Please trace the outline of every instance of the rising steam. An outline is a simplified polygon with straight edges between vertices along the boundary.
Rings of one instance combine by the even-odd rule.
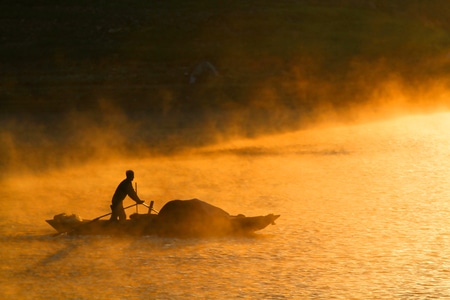
[[[266,6],[235,3],[229,7],[205,6],[200,14],[190,6],[179,4],[175,14],[170,3],[150,9],[155,13],[148,17],[143,7],[122,7],[134,12],[135,19],[113,18],[115,6],[107,7],[108,15],[89,15],[91,10],[84,11],[89,22],[76,26],[80,12],[62,7],[50,8],[60,10],[64,21],[55,18],[61,31],[57,38],[77,48],[41,43],[39,37],[48,35],[47,15],[38,15],[16,28],[16,35],[4,34],[11,51],[4,54],[11,60],[4,62],[6,99],[0,121],[0,167],[7,172],[40,171],[96,160],[113,160],[118,157],[142,157],[180,153],[189,149],[241,137],[253,137],[291,131],[327,123],[365,121],[397,114],[431,110],[446,110],[449,102],[449,66],[448,11],[442,1],[430,1],[426,4],[380,0],[373,1],[305,1],[297,4],[287,3]],[[34,29],[29,39],[36,45],[36,53],[48,53],[37,62],[27,50],[23,58],[18,48],[13,58],[15,41],[27,32],[28,26]],[[207,61],[212,74],[202,74],[198,67],[201,61]],[[90,48],[83,48],[83,43],[73,44],[80,36],[88,41]],[[48,66],[44,71],[39,62]]]

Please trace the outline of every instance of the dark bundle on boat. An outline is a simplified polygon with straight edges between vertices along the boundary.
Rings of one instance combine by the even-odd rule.
[[[227,212],[219,208],[197,199],[190,200],[174,200],[167,203],[161,210],[158,216],[157,223],[158,233],[165,235],[188,235],[211,234],[222,234],[231,230],[231,225],[230,221],[231,217]]]
[[[151,213],[151,207],[148,214],[134,214],[130,216],[130,219],[122,222],[114,222],[96,219],[92,220],[83,220],[73,215],[71,216],[57,215],[51,220],[46,221],[60,233],[81,234],[103,234],[150,235],[185,237],[217,236],[250,234],[262,229],[273,223],[280,216],[271,214],[265,216],[249,217],[245,217],[244,215],[232,216],[222,209],[197,199],[189,200],[173,200],[166,203],[157,215]]]

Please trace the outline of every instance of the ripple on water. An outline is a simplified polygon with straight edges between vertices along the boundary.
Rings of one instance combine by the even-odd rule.
[[[430,116],[419,116],[357,126],[324,129],[247,141],[245,145],[235,144],[236,150],[230,151],[228,145],[220,145],[224,150],[170,159],[126,160],[113,165],[89,165],[67,171],[61,170],[43,177],[17,181],[8,181],[1,195],[4,209],[1,216],[0,258],[0,297],[7,299],[79,298],[83,299],[140,298],[212,298],[229,299],[242,298],[283,299],[393,299],[450,298],[450,261],[447,255],[450,244],[450,134],[448,130],[449,113]],[[47,236],[52,233],[43,220],[67,209],[88,217],[102,215],[109,204],[110,196],[93,200],[90,195],[110,195],[123,171],[134,167],[141,195],[155,199],[157,209],[168,200],[198,198],[223,208],[233,214],[257,215],[271,213],[281,214],[276,226],[270,226],[254,237],[195,239],[174,239],[151,237],[128,238]],[[56,183],[53,193],[64,199],[49,199],[45,189],[50,183]],[[89,178],[90,171],[99,168],[106,172]],[[33,191],[33,201],[17,204],[16,199],[28,199]],[[35,207],[43,207],[43,211],[36,211]]]

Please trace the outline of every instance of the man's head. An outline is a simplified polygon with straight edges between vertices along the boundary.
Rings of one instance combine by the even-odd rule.
[[[126,178],[130,180],[133,180],[134,178],[134,172],[131,170],[127,170],[126,173]]]

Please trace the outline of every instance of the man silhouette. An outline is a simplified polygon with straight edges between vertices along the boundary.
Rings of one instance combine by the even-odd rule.
[[[111,206],[112,212],[110,220],[113,221],[118,221],[116,220],[122,221],[126,220],[126,215],[123,206],[123,201],[127,195],[132,199],[138,204],[144,203],[144,201],[140,199],[133,188],[132,183],[134,177],[134,173],[131,169],[126,172],[126,178],[118,186],[112,198],[112,204]]]

